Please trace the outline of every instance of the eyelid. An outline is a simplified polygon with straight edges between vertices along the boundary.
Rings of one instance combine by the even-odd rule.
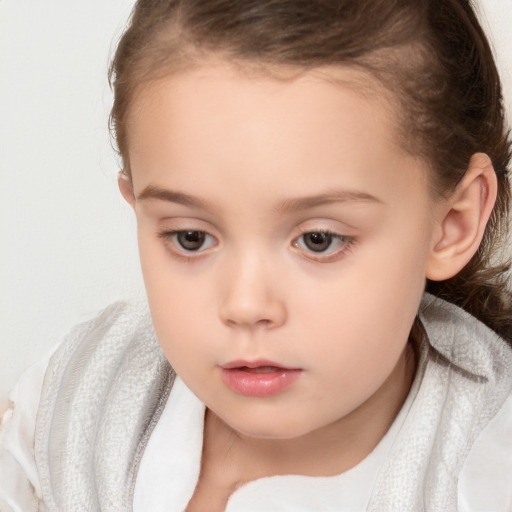
[[[176,256],[183,258],[188,261],[197,258],[201,257],[209,252],[209,249],[218,245],[218,241],[216,237],[204,230],[200,229],[184,228],[178,229],[163,229],[157,233],[158,237],[162,239],[171,252]],[[215,243],[205,248],[201,248],[197,250],[188,250],[180,246],[176,239],[177,235],[181,233],[185,233],[188,232],[196,232],[203,233],[205,237],[215,241]]]
[[[302,253],[304,257],[310,260],[321,263],[328,263],[336,261],[342,258],[352,247],[355,241],[354,237],[338,233],[330,229],[320,228],[301,228],[298,236],[293,239],[292,244],[296,249]],[[343,245],[338,249],[331,252],[316,252],[301,248],[298,244],[298,240],[305,235],[312,233],[321,233],[329,235],[339,240]]]
[[[299,230],[299,234],[293,238],[291,244],[296,251],[300,252],[303,257],[311,261],[322,263],[328,263],[336,261],[344,257],[347,252],[351,249],[355,241],[354,237],[342,234],[331,229],[321,227],[317,228],[313,226],[309,227],[302,226]],[[218,238],[204,229],[194,228],[184,225],[176,228],[161,229],[157,234],[159,238],[163,239],[165,245],[172,254],[188,262],[208,255],[219,243]],[[299,239],[305,235],[312,233],[321,233],[326,234],[338,240],[341,246],[334,250],[328,250],[325,252],[315,252],[299,245]],[[203,233],[212,243],[205,248],[201,248],[197,250],[188,250],[181,246],[176,240],[176,236],[181,233],[185,233],[189,231]]]

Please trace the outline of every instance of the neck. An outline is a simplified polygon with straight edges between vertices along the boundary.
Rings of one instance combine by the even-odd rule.
[[[298,474],[310,476],[330,476],[342,473],[358,464],[373,450],[386,433],[396,417],[406,398],[412,383],[415,371],[415,359],[412,346],[408,344],[395,368],[388,378],[375,394],[351,413],[328,425],[300,437],[289,439],[264,439],[245,436],[233,430],[211,411],[207,410],[205,424],[203,454],[203,465],[211,463],[225,479],[239,484],[267,476],[291,474]]]

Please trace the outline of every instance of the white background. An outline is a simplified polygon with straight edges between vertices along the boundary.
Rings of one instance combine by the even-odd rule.
[[[135,224],[132,213],[118,194],[116,181],[118,163],[110,144],[107,127],[111,97],[106,78],[109,58],[121,33],[134,0],[0,0],[0,412],[5,407],[7,392],[24,369],[45,355],[73,325],[115,300],[132,296],[143,289],[137,257]],[[510,112],[512,105],[512,0],[478,0],[484,11],[484,25],[490,28],[504,83],[506,101]]]

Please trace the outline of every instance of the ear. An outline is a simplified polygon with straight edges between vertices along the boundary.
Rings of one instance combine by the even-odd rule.
[[[439,214],[439,221],[432,243],[432,247],[427,264],[426,277],[431,280],[438,281],[449,279],[457,274],[471,259],[478,249],[484,233],[486,225],[492,212],[497,197],[497,178],[491,160],[486,154],[476,153],[470,160],[468,170],[452,195],[441,207]]]
[[[135,198],[133,188],[133,184],[129,177],[127,176],[121,171],[118,175],[118,183],[119,189],[122,195],[129,205],[134,209],[135,203]]]

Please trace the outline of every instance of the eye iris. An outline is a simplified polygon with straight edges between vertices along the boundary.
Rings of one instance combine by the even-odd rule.
[[[186,250],[192,251],[200,249],[204,242],[205,238],[205,233],[200,231],[185,231],[177,233],[177,237],[178,243]]]
[[[332,241],[332,235],[325,233],[319,232],[307,233],[309,234],[304,235],[304,242],[307,247],[311,250],[315,252],[321,252],[327,249],[331,245]]]

